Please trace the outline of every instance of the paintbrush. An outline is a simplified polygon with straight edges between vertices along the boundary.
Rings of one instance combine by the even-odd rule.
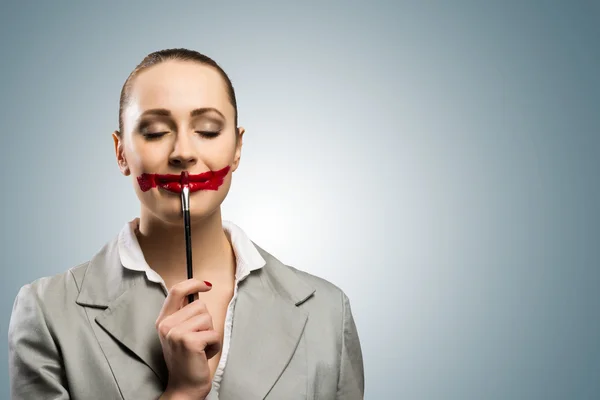
[[[189,182],[189,176],[187,171],[183,171],[181,174],[181,182],[182,190],[181,192],[182,208],[184,223],[184,230],[186,250],[187,275],[188,279],[192,279],[193,277],[192,256],[191,237],[190,207],[189,197],[190,193]],[[194,301],[194,294],[188,294],[188,302],[190,303]]]

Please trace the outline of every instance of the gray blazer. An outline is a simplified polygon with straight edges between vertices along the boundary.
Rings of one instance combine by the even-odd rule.
[[[42,278],[21,288],[15,300],[9,327],[9,365],[12,400],[53,399],[109,400],[113,399],[136,400],[157,399],[165,389],[169,377],[154,324],[166,296],[159,285],[146,280],[144,273],[127,270],[120,264],[116,238],[104,246],[91,260],[58,275]],[[265,267],[253,273],[240,283],[233,323],[231,346],[219,393],[220,400],[363,399],[364,381],[362,353],[348,298],[342,290],[327,281],[283,264],[264,250],[255,245],[266,261]]]

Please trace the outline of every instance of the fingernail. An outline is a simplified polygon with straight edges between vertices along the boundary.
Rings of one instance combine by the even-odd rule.
[[[207,286],[212,287],[212,284],[210,282],[206,281],[203,282],[207,285]]]

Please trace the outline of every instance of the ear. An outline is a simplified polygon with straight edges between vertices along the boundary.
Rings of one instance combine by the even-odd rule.
[[[121,172],[124,176],[130,176],[130,170],[127,163],[124,153],[123,137],[120,132],[117,130],[112,133],[114,144],[115,152],[117,160],[118,165]]]
[[[241,152],[243,141],[243,135],[245,131],[246,130],[242,127],[238,127],[237,130],[237,135],[236,148],[233,162],[232,167],[232,172],[236,170],[239,165],[241,156]]]

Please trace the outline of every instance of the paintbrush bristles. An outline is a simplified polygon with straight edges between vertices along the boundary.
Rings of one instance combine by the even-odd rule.
[[[184,186],[189,186],[189,175],[187,171],[182,171],[181,176],[181,185]]]

